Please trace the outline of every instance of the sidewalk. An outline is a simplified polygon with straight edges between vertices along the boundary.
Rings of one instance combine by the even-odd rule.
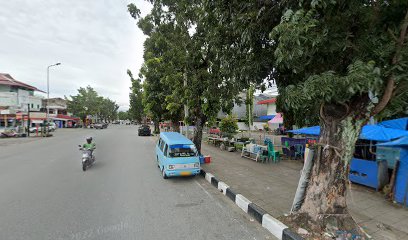
[[[232,152],[222,151],[215,146],[204,143],[202,145],[202,152],[212,156],[212,162],[202,166],[206,172],[214,174],[219,180],[225,182],[233,189],[261,207],[271,215],[277,217],[289,212],[291,207],[302,167],[302,163],[298,161],[284,160],[277,164],[266,164],[258,163],[249,159],[241,158],[239,152]],[[365,187],[353,184],[351,192],[348,193],[348,204],[351,214],[373,239],[408,239],[408,210],[385,200],[380,193]]]

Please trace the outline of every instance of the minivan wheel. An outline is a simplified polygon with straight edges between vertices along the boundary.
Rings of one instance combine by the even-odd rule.
[[[168,179],[168,177],[165,173],[164,166],[162,172],[163,179]]]

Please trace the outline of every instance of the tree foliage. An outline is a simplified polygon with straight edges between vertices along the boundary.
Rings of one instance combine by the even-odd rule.
[[[140,78],[135,79],[131,71],[127,69],[127,73],[130,78],[132,84],[130,90],[131,90],[129,96],[130,103],[130,107],[128,113],[128,118],[140,122],[142,122],[144,115],[143,94],[143,87]]]
[[[222,119],[221,120],[220,125],[220,129],[223,134],[231,135],[236,133],[238,129],[237,119],[236,116],[230,115],[228,115]]]
[[[407,49],[408,2],[401,0],[388,1],[310,0],[234,1],[220,0],[151,0],[153,8],[150,14],[138,21],[138,25],[148,37],[145,43],[144,66],[140,72],[146,82],[145,97],[146,107],[150,112],[154,109],[157,118],[162,118],[171,110],[181,111],[183,103],[188,105],[189,116],[187,120],[194,123],[198,129],[194,141],[200,150],[201,137],[200,126],[217,114],[220,109],[228,112],[234,102],[239,102],[238,93],[247,90],[252,85],[265,90],[265,80],[277,83],[280,93],[277,103],[278,110],[283,112],[286,126],[319,124],[323,127],[320,142],[326,146],[318,155],[319,163],[315,165],[307,193],[304,211],[316,220],[320,213],[335,216],[347,212],[345,204],[345,185],[347,177],[345,170],[353,152],[355,142],[362,127],[371,116],[383,118],[407,113],[408,91],[407,74],[408,66]],[[129,4],[131,17],[138,18],[140,13],[135,5]],[[330,202],[323,198],[333,198]]]
[[[129,112],[127,111],[120,111],[119,110],[118,115],[119,120],[129,120],[130,116],[129,118]]]
[[[73,96],[71,95],[69,98],[65,97],[67,101],[67,107],[68,111],[79,117],[84,121],[88,115],[95,116],[102,120],[107,121],[111,121],[116,119],[119,106],[113,101],[108,98],[103,97],[98,95],[98,94],[90,85],[85,88],[82,87],[78,89],[78,94]]]

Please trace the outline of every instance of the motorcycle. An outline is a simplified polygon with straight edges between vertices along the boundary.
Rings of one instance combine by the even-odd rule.
[[[82,170],[84,171],[88,170],[86,169],[91,166],[95,161],[95,155],[93,153],[94,149],[85,149],[80,145],[78,145],[80,150],[82,151]]]

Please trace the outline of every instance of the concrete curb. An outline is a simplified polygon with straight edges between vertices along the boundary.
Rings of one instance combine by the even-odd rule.
[[[291,230],[284,224],[275,218],[270,215],[264,210],[260,207],[242,195],[236,192],[229,187],[226,183],[221,181],[212,174],[211,173],[207,173],[203,170],[201,170],[200,175],[204,177],[207,181],[230,199],[239,207],[245,212],[251,216],[273,235],[279,239],[284,240],[303,240],[303,238],[296,233]]]

